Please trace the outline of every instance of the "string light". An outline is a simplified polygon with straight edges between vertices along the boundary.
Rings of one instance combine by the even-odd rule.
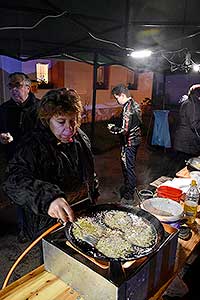
[[[175,51],[166,52],[162,51],[161,56],[170,64],[170,68],[171,72],[180,71],[187,73],[192,70],[197,72],[200,71],[200,65],[197,64],[193,61],[191,53],[189,52],[187,48],[185,48]],[[179,62],[176,61],[179,60]]]
[[[193,67],[193,71],[198,72],[200,71],[200,65],[196,64],[193,64],[192,69]]]

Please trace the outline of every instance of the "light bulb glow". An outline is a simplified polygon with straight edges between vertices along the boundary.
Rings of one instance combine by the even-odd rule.
[[[193,71],[198,72],[200,71],[200,65],[196,64],[193,64],[192,68],[193,66]]]
[[[148,50],[133,51],[130,55],[134,58],[143,58],[151,56],[152,52],[153,51],[146,49]]]

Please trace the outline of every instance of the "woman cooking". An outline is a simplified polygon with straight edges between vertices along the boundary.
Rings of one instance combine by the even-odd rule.
[[[32,240],[39,235],[46,229],[55,223],[60,219],[64,222],[68,220],[73,221],[74,215],[72,204],[81,203],[84,205],[94,203],[98,196],[98,181],[94,172],[94,166],[89,139],[80,128],[82,107],[80,98],[75,90],[62,88],[49,91],[42,99],[38,113],[40,122],[35,131],[25,138],[21,144],[15,156],[10,162],[7,170],[6,179],[2,186],[4,191],[11,201],[21,206],[24,210],[27,233]]]

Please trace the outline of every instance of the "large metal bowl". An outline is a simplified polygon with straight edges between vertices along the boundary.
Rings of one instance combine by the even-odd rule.
[[[190,158],[186,163],[187,167],[189,171],[200,171],[200,157],[192,157],[194,158]]]
[[[149,199],[145,200],[142,204],[142,208],[149,212],[155,216],[162,222],[167,222],[167,223],[180,221],[179,220],[183,217],[183,208],[180,203],[177,202],[168,198],[165,198],[156,197]]]

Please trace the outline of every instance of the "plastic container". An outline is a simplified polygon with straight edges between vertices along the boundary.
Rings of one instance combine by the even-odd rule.
[[[198,189],[196,180],[192,180],[191,185],[185,196],[184,206],[184,210],[185,216],[187,219],[187,224],[190,225],[194,223],[196,218],[197,213],[197,209],[199,200],[199,191]]]
[[[165,186],[163,185],[157,188],[157,196],[159,197],[168,198],[174,200],[178,202],[180,202],[181,199],[183,195],[183,193],[181,189],[176,188],[168,186]]]

